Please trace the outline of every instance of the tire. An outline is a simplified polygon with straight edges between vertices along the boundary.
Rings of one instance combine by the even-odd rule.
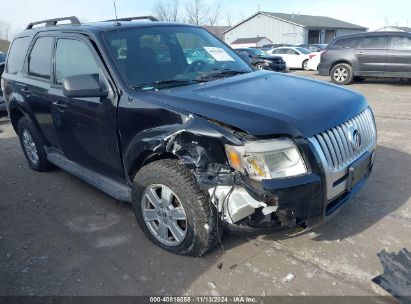
[[[256,65],[255,63],[255,68],[258,70],[263,70],[264,69],[264,65],[261,63],[257,63]]]
[[[44,172],[49,171],[52,167],[51,163],[48,162],[46,153],[44,149],[45,144],[41,136],[34,125],[30,119],[23,117],[18,122],[18,133],[21,146],[25,156],[29,164],[30,168],[36,171]]]
[[[194,176],[184,165],[180,165],[176,159],[165,159],[150,163],[144,167],[136,174],[133,184],[133,210],[140,226],[148,238],[154,243],[164,249],[177,254],[192,256],[202,256],[217,244],[222,234],[222,229],[217,221],[217,212],[207,196],[200,188]],[[167,194],[171,189],[172,203],[166,207],[164,191],[168,187]],[[177,223],[181,231],[176,234],[173,233],[171,227]],[[181,220],[183,217],[181,207],[184,211],[186,219]],[[168,226],[164,235],[163,224]],[[179,240],[182,231],[184,236]],[[153,191],[157,196],[153,197]],[[178,214],[174,211],[178,209]],[[179,216],[180,220],[175,219]],[[174,214],[176,218],[172,218]]]
[[[343,63],[339,64],[336,64],[332,69],[330,75],[332,82],[333,82],[340,85],[347,85],[353,82],[353,77],[352,68],[349,64]]]
[[[302,68],[307,71],[309,70],[308,65],[308,60],[304,60],[302,64]]]

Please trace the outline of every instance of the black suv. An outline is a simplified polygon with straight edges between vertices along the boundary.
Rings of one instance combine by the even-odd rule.
[[[240,231],[273,231],[277,229],[304,229],[317,226],[331,217],[361,189],[372,168],[376,143],[376,130],[372,112],[364,98],[359,94],[321,82],[268,71],[254,71],[229,47],[204,29],[194,26],[145,20],[133,23],[131,18],[97,23],[81,24],[76,17],[70,17],[61,25],[62,18],[33,23],[14,38],[8,55],[2,83],[11,123],[19,136],[22,148],[31,168],[38,171],[48,171],[54,164],[119,200],[130,202],[140,226],[151,240],[163,248],[179,254],[200,256],[216,244],[224,228]],[[199,59],[193,60],[188,55],[192,49],[205,50]]]
[[[321,56],[321,61],[318,68],[320,75],[327,76],[329,75],[334,83],[341,84],[348,84],[357,78],[366,77],[385,77],[411,79],[411,33],[399,32],[370,32],[366,33],[347,35],[336,38],[330,43]]]
[[[281,72],[286,70],[286,63],[281,56],[269,55],[260,49],[254,48],[238,48],[240,49],[235,49],[236,53],[237,53],[244,59],[257,69],[260,70],[262,69],[274,71]]]

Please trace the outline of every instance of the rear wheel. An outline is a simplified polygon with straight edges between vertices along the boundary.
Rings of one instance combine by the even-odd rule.
[[[331,79],[334,83],[342,85],[346,85],[351,83],[353,81],[353,77],[352,68],[349,64],[343,63],[334,66],[331,71]]]
[[[217,221],[217,212],[207,196],[203,192],[198,185],[196,180],[190,171],[184,166],[179,164],[177,160],[165,159],[148,164],[139,171],[134,179],[133,196],[133,209],[139,224],[149,239],[162,248],[177,254],[195,256],[201,256],[211,249],[217,244],[221,229]]]
[[[42,138],[36,128],[28,118],[24,117],[19,120],[18,125],[18,133],[21,145],[25,156],[28,162],[30,167],[34,170],[39,171],[47,171],[53,166],[48,162],[46,153],[44,149],[45,144]]]

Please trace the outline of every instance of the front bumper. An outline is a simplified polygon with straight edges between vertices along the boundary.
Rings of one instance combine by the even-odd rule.
[[[267,64],[265,66],[267,70],[275,71],[280,72],[282,72],[286,70],[286,63],[284,62],[276,63],[278,62],[276,62],[265,63]]]
[[[259,192],[248,191],[255,201],[254,206],[263,201],[268,207],[275,208],[274,212],[269,214],[256,208],[254,213],[250,215],[242,221],[230,223],[229,228],[233,230],[242,230],[252,232],[253,228],[257,232],[265,231],[272,232],[279,228],[301,226],[308,228],[313,228],[325,222],[335,215],[340,208],[348,203],[361,189],[370,175],[373,166],[377,140],[375,124],[371,110],[368,108],[345,123],[316,135],[313,138],[294,140],[309,167],[309,174],[297,177],[261,181],[262,195],[254,195]],[[355,149],[348,135],[354,132],[362,134],[362,144]]]
[[[329,76],[329,72],[330,70],[329,66],[325,65],[320,62],[320,64],[318,66],[318,71],[321,76]]]

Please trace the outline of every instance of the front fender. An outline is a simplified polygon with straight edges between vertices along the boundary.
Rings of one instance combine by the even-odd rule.
[[[223,144],[238,145],[243,144],[231,131],[223,127],[198,116],[189,115],[187,119],[184,123],[161,126],[142,131],[134,136],[123,154],[124,166],[130,180],[136,172],[140,169],[147,159],[151,158],[156,155],[171,154],[176,157],[189,168],[196,168],[205,166],[211,164],[226,164],[226,159]]]

